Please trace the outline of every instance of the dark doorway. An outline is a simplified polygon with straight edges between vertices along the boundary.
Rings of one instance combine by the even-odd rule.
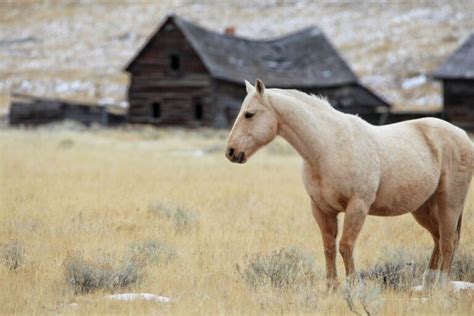
[[[152,114],[153,118],[157,119],[161,117],[161,103],[157,102],[153,102],[155,103],[152,103]]]

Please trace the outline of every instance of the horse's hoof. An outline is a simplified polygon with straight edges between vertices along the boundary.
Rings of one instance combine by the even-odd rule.
[[[336,280],[329,280],[331,281],[327,281],[326,288],[328,292],[333,292],[337,291],[337,290],[339,286],[339,282]]]

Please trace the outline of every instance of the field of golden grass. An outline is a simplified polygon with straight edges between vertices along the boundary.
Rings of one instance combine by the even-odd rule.
[[[325,315],[351,314],[341,291],[325,293],[324,261],[320,236],[311,214],[309,202],[300,179],[300,158],[280,139],[257,154],[244,166],[228,163],[223,154],[227,131],[206,130],[192,131],[144,128],[121,130],[79,130],[49,127],[35,130],[0,129],[0,247],[15,243],[22,245],[18,267],[0,263],[0,314],[207,314],[294,314],[309,313]],[[432,246],[431,237],[408,215],[392,218],[369,218],[359,239],[356,251],[356,265],[359,270],[371,268],[392,250],[398,249],[413,254],[426,262]],[[298,250],[314,260],[316,279],[314,287],[303,300],[291,289],[266,286],[254,288],[249,285],[235,267],[245,267],[245,257],[257,253],[268,254],[281,248]],[[140,280],[123,288],[101,289],[87,293],[75,293],[68,276],[69,263],[79,257],[87,264],[110,269],[129,253],[132,246],[144,242],[154,242],[167,245],[173,254],[169,259],[141,264]],[[471,314],[473,309],[473,296],[440,295],[423,302],[412,300],[407,291],[382,290],[373,296],[379,313],[389,315],[426,314]],[[110,293],[145,292],[171,297],[172,304],[159,304],[148,302],[110,302],[103,299],[104,295]],[[470,255],[474,249],[474,193],[471,192],[465,209],[461,249]],[[343,274],[342,260],[338,257],[339,280]]]

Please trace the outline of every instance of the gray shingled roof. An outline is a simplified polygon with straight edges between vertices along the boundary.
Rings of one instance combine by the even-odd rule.
[[[164,24],[171,19],[176,23],[194,48],[213,77],[234,82],[241,83],[245,80],[254,81],[256,77],[262,79],[268,86],[287,87],[324,87],[355,83],[357,82],[357,78],[347,64],[337,52],[324,35],[317,27],[309,27],[298,32],[270,40],[252,40],[210,31],[173,15],[168,18]]]
[[[440,66],[433,74],[436,79],[474,79],[474,34],[472,34],[467,41],[450,56],[445,63]]]

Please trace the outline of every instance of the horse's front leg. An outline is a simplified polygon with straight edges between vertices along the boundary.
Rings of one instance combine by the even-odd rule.
[[[343,227],[343,233],[339,245],[339,251],[342,256],[344,263],[346,272],[346,276],[352,276],[355,272],[355,267],[353,257],[353,252],[356,240],[362,228],[369,210],[369,205],[361,198],[354,196],[349,201],[345,211],[345,215]]]
[[[337,214],[327,214],[322,212],[313,201],[311,202],[313,215],[316,221],[321,232],[324,248],[324,252],[326,263],[326,273],[327,283],[328,289],[334,289],[337,285],[336,253],[336,239],[338,231]]]

